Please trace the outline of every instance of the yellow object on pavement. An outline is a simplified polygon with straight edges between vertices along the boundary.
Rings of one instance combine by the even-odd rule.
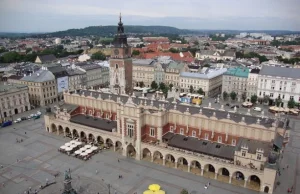
[[[154,192],[150,190],[147,190],[142,193],[144,194],[154,194]]]
[[[153,184],[149,185],[148,189],[152,191],[156,191],[160,190],[160,185],[156,184]]]
[[[165,191],[161,190],[157,190],[159,191],[154,192],[154,194],[165,194]]]

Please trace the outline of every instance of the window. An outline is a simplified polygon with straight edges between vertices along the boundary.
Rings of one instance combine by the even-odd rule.
[[[296,82],[292,82],[292,86],[296,86]]]
[[[207,140],[209,139],[209,134],[207,133],[205,133],[205,135],[204,139]]]
[[[151,137],[155,137],[155,128],[150,128],[150,135]]]
[[[97,112],[97,117],[100,117],[100,112]]]
[[[261,160],[261,154],[257,154],[257,160]]]
[[[89,110],[89,114],[92,115],[92,110]]]
[[[270,97],[273,97],[275,95],[272,93],[270,93]]]
[[[174,132],[174,127],[172,126],[170,126],[170,132]]]
[[[184,129],[182,128],[180,128],[180,134],[183,135],[184,135]]]
[[[286,98],[285,97],[285,95],[283,93],[282,99]]]
[[[275,80],[272,80],[272,83],[275,83]]]
[[[106,119],[109,119],[109,114],[107,112],[106,117]]]
[[[234,146],[236,145],[236,140],[234,139],[232,139],[232,144],[231,142],[232,146]]]
[[[192,137],[196,137],[196,131],[194,129],[192,132]]]
[[[245,157],[246,155],[246,151],[242,151],[242,156]]]
[[[290,96],[290,100],[294,100],[294,96]]]
[[[276,87],[271,87],[272,90],[276,89],[274,88]]]
[[[218,136],[218,143],[222,143],[222,136]]]
[[[134,125],[132,124],[127,124],[127,134],[131,139],[134,135]]]

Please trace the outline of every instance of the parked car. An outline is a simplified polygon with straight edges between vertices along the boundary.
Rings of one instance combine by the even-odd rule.
[[[254,107],[253,110],[260,112],[263,110],[259,107]]]
[[[230,106],[230,104],[228,103],[226,103],[226,106]]]
[[[27,120],[27,117],[22,117],[21,119],[22,121]]]
[[[22,121],[21,118],[19,118],[17,119],[13,122],[18,123]]]
[[[235,105],[231,106],[231,110],[232,109],[236,108],[234,107],[239,108],[239,105]]]
[[[38,115],[40,115],[43,114],[39,111],[38,110],[36,114]]]
[[[4,127],[12,125],[12,121],[6,121],[2,123],[1,127]]]

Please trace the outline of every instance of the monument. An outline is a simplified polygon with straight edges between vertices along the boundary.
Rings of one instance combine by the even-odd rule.
[[[77,193],[72,187],[71,180],[72,182],[71,173],[67,171],[65,171],[64,177],[65,175],[64,182],[64,189],[62,194],[77,194]]]

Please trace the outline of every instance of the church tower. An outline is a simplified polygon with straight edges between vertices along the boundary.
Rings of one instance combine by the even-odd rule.
[[[127,37],[124,32],[124,27],[122,22],[121,13],[120,16],[117,30],[117,34],[116,34],[113,42],[113,46],[111,49],[111,57],[109,62],[110,64],[110,90],[115,93],[122,94],[126,94],[124,93],[130,94],[132,91],[132,68],[131,49],[129,45],[127,43]]]

